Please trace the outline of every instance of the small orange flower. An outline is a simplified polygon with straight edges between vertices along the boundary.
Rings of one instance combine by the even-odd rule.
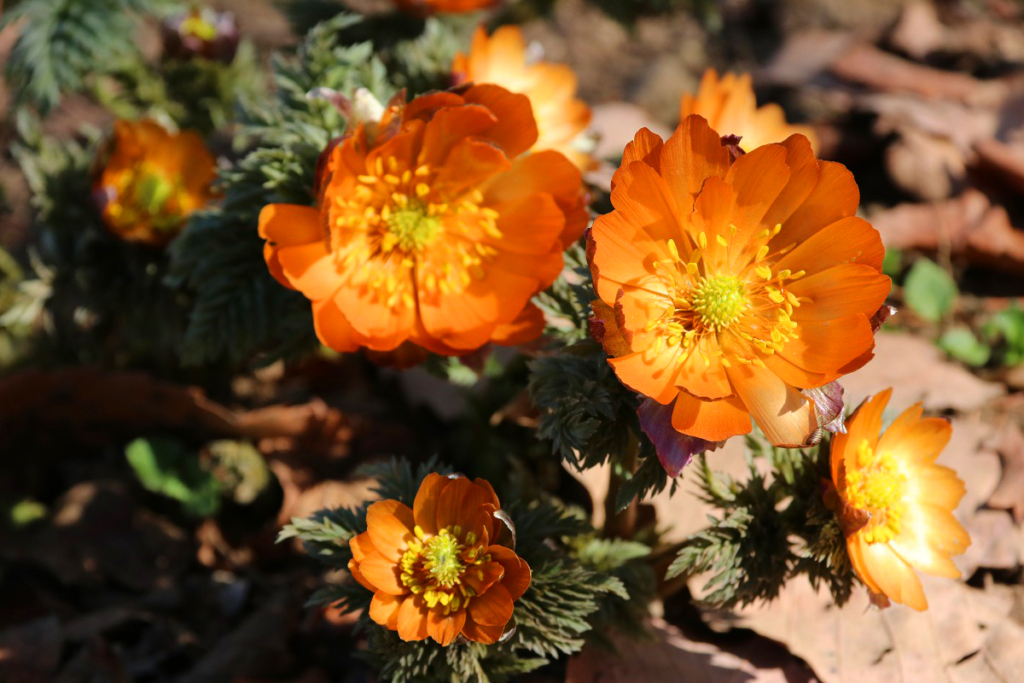
[[[727,73],[720,79],[715,69],[707,69],[703,77],[697,95],[683,95],[680,105],[680,120],[694,113],[705,117],[713,129],[724,135],[742,136],[739,145],[747,152],[766,144],[781,142],[794,134],[801,134],[808,138],[813,149],[817,151],[817,138],[809,126],[787,124],[783,109],[773,102],[758,109],[750,75]]]
[[[178,234],[191,213],[205,206],[214,196],[211,185],[216,175],[215,161],[205,147],[199,135],[190,131],[172,134],[153,121],[145,120],[134,122],[120,120],[115,122],[111,153],[107,162],[94,183],[93,191],[109,230],[126,240],[156,245],[166,244]]]
[[[523,35],[519,28],[514,26],[502,26],[489,39],[485,30],[480,26],[475,33],[469,55],[457,54],[451,69],[458,82],[492,83],[525,95],[530,99],[538,129],[538,138],[532,151],[552,149],[561,152],[582,170],[588,170],[595,165],[594,159],[580,148],[580,136],[590,123],[591,111],[584,101],[576,99],[577,79],[571,68],[565,65],[542,62],[528,63]]]
[[[419,641],[430,637],[445,647],[460,635],[471,641],[489,644],[499,641],[513,614],[513,603],[523,595],[531,583],[531,568],[510,549],[495,543],[503,524],[494,516],[501,506],[490,484],[482,479],[451,478],[432,473],[423,480],[411,509],[394,499],[372,503],[367,512],[368,531],[350,540],[353,557],[348,566],[355,580],[374,593],[369,612],[372,621],[398,633],[404,641]]]
[[[442,13],[453,14],[470,12],[488,8],[498,4],[499,0],[393,0],[394,4],[402,11],[418,15],[427,15],[435,13]]]
[[[260,214],[259,234],[266,239],[265,256],[272,274],[283,284],[300,291],[311,300],[316,331],[323,344],[343,352],[365,347],[375,351],[392,351],[407,341],[441,355],[464,355],[490,342],[514,345],[537,338],[544,328],[543,314],[529,299],[552,283],[563,268],[563,248],[579,237],[588,222],[580,172],[559,152],[547,151],[524,155],[537,138],[528,98],[493,85],[478,85],[459,93],[435,93],[389,107],[380,122],[362,124],[330,150],[319,189],[319,208],[281,204],[266,206]]]
[[[874,342],[871,319],[890,292],[890,279],[881,273],[884,251],[878,232],[854,214],[860,197],[851,173],[839,163],[816,161],[807,139],[799,134],[732,159],[730,151],[702,117],[690,115],[667,141],[643,128],[626,148],[622,163],[612,180],[612,212],[598,218],[589,234],[587,250],[597,294],[595,329],[621,382],[662,405],[674,404],[670,421],[680,433],[714,443],[751,430],[751,416],[773,445],[794,447],[808,443],[821,424],[812,399],[800,391],[824,386],[870,360]]]
[[[959,579],[960,573],[950,558],[964,552],[970,544],[970,536],[952,514],[965,492],[965,486],[952,469],[934,463],[951,436],[951,424],[943,418],[922,418],[922,405],[918,403],[904,411],[880,437],[882,415],[891,395],[890,388],[864,402],[847,424],[847,433],[834,436],[831,453],[831,469],[835,492],[825,500],[838,498],[837,507],[846,538],[850,560],[857,575],[874,594],[909,606],[920,611],[927,608],[927,601],[915,569],[937,576]]]

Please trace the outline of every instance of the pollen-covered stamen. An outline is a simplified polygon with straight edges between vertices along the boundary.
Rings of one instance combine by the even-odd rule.
[[[690,302],[693,310],[705,327],[718,331],[732,324],[748,309],[749,303],[743,282],[735,275],[718,275],[702,279],[690,296]]]
[[[414,530],[416,538],[410,542],[399,563],[401,571],[400,580],[414,594],[421,594],[429,608],[442,610],[445,615],[467,606],[476,593],[465,580],[467,573],[474,572],[480,573],[480,565],[491,561],[491,556],[483,553],[477,544],[480,540],[475,532],[465,531],[458,525],[442,528],[436,535],[428,537],[418,525]]]
[[[396,247],[406,252],[416,252],[433,242],[438,237],[442,230],[441,222],[437,217],[428,215],[426,206],[419,202],[406,202],[406,206],[390,212],[385,222],[387,230],[381,241],[381,250],[387,252]]]
[[[854,455],[847,457],[846,464],[844,496],[851,507],[870,513],[870,520],[861,532],[868,543],[888,541],[900,533],[906,477],[900,470],[898,462],[892,454],[874,451],[866,439],[862,439]]]

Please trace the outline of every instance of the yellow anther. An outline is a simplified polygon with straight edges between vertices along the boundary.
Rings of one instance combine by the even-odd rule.
[[[701,250],[705,250],[707,247],[707,237],[705,232],[701,231],[698,236],[697,242]]]
[[[721,235],[716,235],[716,239],[717,243],[723,247],[728,247],[729,243],[727,239]]]

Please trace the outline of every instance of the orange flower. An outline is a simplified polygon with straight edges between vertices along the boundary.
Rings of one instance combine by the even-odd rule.
[[[707,69],[703,77],[697,95],[683,95],[680,105],[680,120],[694,113],[705,117],[713,129],[724,135],[742,136],[739,145],[747,152],[766,144],[780,142],[794,134],[801,134],[808,138],[813,149],[817,151],[817,138],[809,126],[787,124],[783,109],[773,102],[758,109],[750,75],[727,73],[720,79],[715,69]]]
[[[773,445],[803,446],[827,420],[817,414],[812,399],[799,390],[822,387],[870,360],[874,343],[871,320],[889,293],[890,279],[881,273],[884,250],[878,234],[867,222],[854,216],[860,196],[852,175],[839,163],[816,161],[806,138],[796,134],[780,144],[767,145],[733,160],[718,134],[699,116],[688,116],[667,142],[644,128],[626,148],[622,163],[612,180],[612,212],[598,218],[588,236],[588,253],[597,293],[595,330],[620,381],[664,406],[674,402],[671,420],[677,432],[713,443],[751,430],[751,416]]]
[[[904,411],[880,437],[882,415],[891,395],[890,388],[864,402],[847,424],[847,433],[835,435],[831,452],[831,469],[835,491],[825,500],[835,502],[846,537],[849,556],[855,572],[874,594],[909,606],[920,611],[927,608],[927,601],[914,569],[938,576],[959,579],[960,573],[950,558],[963,552],[970,544],[970,536],[952,514],[965,492],[965,486],[953,470],[934,463],[951,436],[951,424],[943,418],[922,418],[922,406],[918,403]]]
[[[498,642],[513,614],[513,603],[523,595],[531,583],[530,567],[509,548],[494,543],[503,524],[493,515],[501,506],[489,483],[481,479],[451,478],[432,473],[423,480],[411,509],[394,499],[373,503],[367,510],[368,531],[350,540],[353,557],[348,568],[359,583],[375,593],[368,613],[374,622],[397,632],[404,641],[419,641],[429,637],[446,647],[460,634],[469,640],[487,644]]]
[[[156,245],[166,244],[178,234],[191,213],[205,206],[214,196],[210,186],[216,175],[215,161],[205,147],[199,135],[190,131],[172,134],[153,121],[145,120],[134,122],[120,120],[115,122],[111,153],[107,162],[94,183],[93,192],[108,228],[122,239]]]
[[[354,351],[361,347],[389,352],[407,341],[441,355],[463,355],[488,343],[517,344],[537,338],[543,330],[543,315],[529,300],[555,280],[563,266],[562,250],[583,232],[587,219],[580,173],[565,157],[553,150],[524,155],[537,138],[528,98],[493,85],[479,85],[459,93],[436,93],[389,106],[380,122],[362,124],[330,150],[318,192],[319,208],[281,204],[265,206],[260,216],[259,234],[266,239],[265,256],[270,270],[281,283],[302,292],[312,303],[315,327],[321,342],[337,351]]]
[[[591,111],[584,101],[575,98],[578,81],[572,69],[565,65],[542,62],[528,63],[523,35],[517,26],[502,26],[489,39],[485,30],[480,26],[475,33],[469,55],[458,54],[453,62],[452,71],[459,82],[491,83],[525,95],[530,99],[538,129],[538,137],[532,151],[552,149],[561,152],[582,170],[588,170],[595,165],[593,158],[577,146],[579,137],[591,121]]]
[[[470,12],[488,8],[497,4],[500,0],[393,0],[394,4],[401,10],[415,15],[426,15],[436,13],[444,13],[453,14]]]

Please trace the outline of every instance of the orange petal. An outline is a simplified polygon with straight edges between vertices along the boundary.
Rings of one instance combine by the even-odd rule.
[[[795,296],[811,298],[811,302],[803,302],[794,310],[792,318],[796,321],[837,319],[859,313],[869,318],[885,301],[891,288],[891,280],[875,269],[865,265],[855,264],[844,264],[797,280],[787,287]]]
[[[608,362],[621,382],[631,389],[651,398],[664,405],[670,403],[679,392],[676,383],[680,368],[676,360],[681,352],[676,346],[663,348],[660,353],[654,353],[653,349],[633,353],[617,358],[609,358]]]
[[[441,491],[436,511],[436,522],[438,530],[455,525],[464,525],[472,515],[475,515],[481,506],[490,501],[490,493],[463,476],[454,480]]]
[[[420,527],[426,535],[436,535],[439,529],[436,523],[436,512],[442,491],[451,484],[452,480],[446,476],[435,473],[429,473],[421,483],[414,501],[413,511],[414,523]]]
[[[736,238],[739,244],[745,244],[749,237],[757,232],[768,211],[773,205],[786,187],[791,177],[791,172],[787,162],[787,149],[781,145],[771,144],[753,150],[737,159],[730,168],[725,179],[735,191],[735,209],[731,221],[739,229]]]
[[[355,580],[365,588],[371,591],[377,591],[376,587],[364,577],[359,569],[358,562],[354,559],[349,561],[347,566],[350,573]]]
[[[496,583],[484,594],[474,597],[470,602],[468,610],[475,624],[486,626],[504,626],[508,622],[512,615],[514,607],[510,592],[500,583]]]
[[[710,127],[705,119],[699,116],[692,115],[685,118],[665,143],[661,155],[661,173],[671,189],[681,212],[685,215],[690,213],[694,200],[708,177],[715,176],[725,178],[729,168],[729,152],[722,144],[720,135]]]
[[[462,580],[473,589],[477,595],[483,594],[493,585],[502,579],[505,572],[504,566],[497,562],[487,562],[482,564],[469,566],[463,576]]]
[[[362,284],[354,284],[350,281],[333,293],[335,302],[366,347],[378,351],[392,351],[410,338],[416,320],[416,309],[414,305],[408,305],[399,302],[388,306],[388,297],[383,290],[373,290]],[[398,282],[399,291],[413,292],[413,286],[408,274],[394,258],[384,262],[378,259],[371,266],[374,270],[373,276],[392,277]]]
[[[484,136],[499,146],[509,158],[514,158],[527,151],[537,141],[538,133],[531,103],[527,96],[517,93],[513,93],[499,86],[491,84],[482,84],[471,87],[463,93],[464,100],[485,106],[496,118],[496,122],[486,132]]]
[[[532,576],[530,566],[510,549],[503,546],[493,545],[486,550],[493,560],[501,564],[504,569],[504,575],[501,580],[503,585],[508,591],[512,600],[517,600],[526,592],[531,582]]]
[[[309,299],[316,301],[332,296],[343,284],[334,262],[322,241],[313,243],[296,246],[282,247],[277,250],[277,258],[283,274],[293,288],[301,292]]]
[[[369,616],[374,622],[391,630],[397,630],[400,609],[406,598],[401,597],[378,592],[374,596],[371,602],[369,610]]]
[[[819,174],[818,163],[815,158],[811,143],[805,135],[795,134],[780,143],[787,149],[786,164],[789,168],[790,174],[788,182],[761,221],[763,225],[771,227],[785,222],[807,198],[817,183]]]
[[[955,471],[945,466],[931,465],[913,468],[913,476],[909,477],[906,484],[906,495],[908,499],[922,503],[928,503],[943,509],[953,510],[958,506],[966,491],[963,481],[959,479]],[[879,450],[884,449],[880,440]]]
[[[467,615],[467,619],[461,634],[469,640],[485,644],[492,644],[498,642],[505,630],[505,624],[490,626],[479,624],[473,621],[471,613]]]
[[[919,507],[907,506],[901,519],[900,533],[889,541],[889,545],[907,564],[916,569],[936,576],[957,579],[962,575],[950,558],[949,553],[933,545],[929,525],[929,520]]]
[[[712,272],[727,269],[733,257],[737,256],[739,251],[731,244],[731,222],[736,206],[735,190],[724,180],[716,176],[707,179],[694,204],[693,229],[692,236],[694,240],[689,246],[697,249],[697,235],[703,232],[706,245],[702,251],[706,267],[710,267]],[[719,239],[725,240],[726,244],[720,244]]]
[[[321,343],[339,353],[354,352],[359,349],[361,336],[356,332],[338,307],[333,298],[327,298],[312,303],[314,327],[317,336]]]
[[[443,108],[436,111],[425,125],[422,144],[417,163],[437,167],[442,165],[455,144],[468,137],[478,135],[487,130],[497,121],[495,115],[484,106],[474,105],[463,105]]]
[[[470,138],[465,138],[455,143],[434,180],[431,184],[431,188],[443,196],[458,197],[510,168],[511,164],[503,151],[490,143]]]
[[[407,506],[396,500],[384,500],[373,503],[368,507],[366,518],[369,536],[376,550],[386,559],[392,562],[397,562],[405,551],[409,542],[415,538],[412,530],[415,525],[413,511]]]
[[[760,356],[768,369],[789,385],[802,389],[811,389],[821,387],[838,378],[837,374],[815,373],[795,365],[778,354],[764,355]]]
[[[825,373],[833,373],[874,346],[874,337],[868,318],[862,313],[841,318],[828,320],[801,320],[797,330],[799,337],[785,344],[780,352],[781,356],[798,366],[814,372]]]
[[[811,434],[817,430],[817,420],[812,402],[795,388],[787,384],[767,369],[751,364],[734,363],[727,371],[729,378],[746,408],[767,438],[774,445],[784,447],[800,447],[806,445]]]
[[[859,263],[881,272],[884,250],[880,236],[870,223],[856,216],[852,216],[837,221],[814,233],[781,258],[773,267],[776,271],[787,269],[796,272],[802,270],[809,275],[814,274],[844,263]],[[780,248],[787,245],[779,243]]]
[[[421,596],[417,595],[405,599],[400,606],[397,623],[399,636],[403,641],[420,641],[425,639],[429,636],[428,625],[429,611],[425,602]]]
[[[467,618],[466,610],[462,609],[452,612],[445,616],[441,608],[428,611],[427,624],[427,631],[430,636],[443,647],[447,646],[461,633]]]
[[[493,505],[495,510],[500,509],[500,503],[498,497],[489,481],[478,477],[473,480],[473,483],[483,489],[487,497],[485,502]]]
[[[869,569],[872,578],[884,594],[892,600],[906,605],[918,611],[927,609],[927,602],[920,581],[910,566],[885,543],[862,543],[860,550],[865,564]],[[863,534],[857,534],[858,539]]]
[[[679,393],[672,414],[672,426],[681,433],[708,441],[722,441],[736,435],[749,433],[751,429],[750,415],[739,400],[732,398],[709,401],[704,401],[684,393]]]
[[[288,204],[271,204],[263,207],[259,215],[258,235],[264,239],[269,240],[280,246],[293,246],[322,241],[320,210],[314,207]]]
[[[358,562],[363,561],[368,554],[377,551],[367,531],[350,538],[349,545],[354,559]]]
[[[783,224],[783,229],[770,243],[775,248],[782,248],[790,244],[803,242],[816,232],[840,219],[853,216],[856,212],[860,197],[858,188],[852,174],[842,165],[835,162],[819,161],[819,175],[818,182],[801,206]]]
[[[596,219],[589,235],[588,246],[588,256],[598,295],[606,304],[613,306],[619,290],[626,285],[642,287],[653,294],[669,298],[664,283],[654,276],[654,261],[671,257],[664,245],[656,241],[644,230],[631,220],[630,214],[640,213],[617,210]],[[668,217],[659,220],[675,226],[675,218]],[[656,229],[663,232],[669,228],[665,225]]]
[[[714,361],[719,355],[720,350],[717,341],[710,335],[704,335],[681,366],[675,382],[678,387],[699,398],[715,400],[725,398],[736,393],[729,382],[723,364]]]
[[[651,167],[656,171],[660,171],[660,154],[664,143],[662,138],[645,127],[640,129],[635,135],[633,140],[626,145],[619,167],[614,174],[611,180],[611,190],[613,191],[619,183],[632,180],[632,173],[629,169],[633,162],[642,162]]]
[[[838,477],[839,464],[847,458],[855,457],[856,451],[862,440],[866,440],[869,446],[874,448],[878,442],[883,412],[891,396],[892,388],[883,391],[865,400],[854,412],[846,422],[847,433],[838,433],[834,436],[832,446],[832,465],[833,481],[838,487],[840,483]]]
[[[386,559],[378,552],[373,552],[358,564],[358,569],[365,580],[372,584],[375,590],[396,596],[408,593],[407,588],[400,582],[400,567],[393,561]]]
[[[932,464],[948,443],[951,436],[952,428],[950,422],[943,418],[924,418],[904,431],[886,439],[890,428],[879,442],[880,449],[883,445],[897,454],[899,458],[911,463],[920,464]]]
[[[530,302],[513,321],[496,326],[491,335],[491,343],[507,346],[513,346],[525,344],[537,339],[543,334],[546,323],[543,311],[535,305]]]
[[[515,201],[495,206],[498,213],[497,226],[503,235],[499,238],[486,236],[481,240],[498,249],[519,254],[541,255],[549,253],[555,245],[560,245],[560,237],[565,221],[564,215],[551,195],[546,193],[535,193]]]

